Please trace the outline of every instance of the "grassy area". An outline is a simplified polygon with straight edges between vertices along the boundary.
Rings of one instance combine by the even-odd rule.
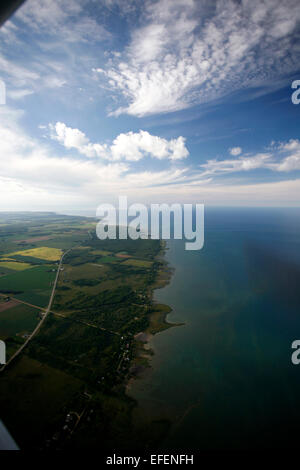
[[[147,332],[153,335],[164,330],[174,326],[174,324],[168,323],[166,320],[167,315],[171,312],[171,308],[167,305],[163,304],[155,304],[151,313],[149,325],[148,329],[147,327]]]
[[[79,266],[75,266],[65,265],[64,270],[61,276],[61,282],[66,282],[83,279],[96,279],[103,280],[103,276],[110,271],[108,266],[104,266],[100,268],[94,264],[89,263],[87,264],[82,264]]]
[[[119,263],[120,261],[121,260],[116,257],[112,256],[104,256],[100,258],[99,257],[99,261],[100,265],[102,263]]]
[[[15,295],[16,298],[23,301],[27,302],[31,304],[45,309],[48,304],[51,291],[51,290],[50,286],[49,289],[40,290],[38,289],[32,289],[34,290],[23,292],[25,293]]]
[[[4,340],[11,336],[20,335],[32,332],[36,325],[39,320],[38,316],[39,312],[38,310],[31,307],[24,305],[20,304],[4,311],[0,311],[0,339]]]
[[[111,254],[111,252],[106,250],[107,251],[103,250],[93,250],[92,249],[91,254],[96,255],[102,256],[106,256]]]

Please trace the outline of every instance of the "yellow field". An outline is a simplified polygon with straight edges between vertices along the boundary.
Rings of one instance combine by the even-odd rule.
[[[39,247],[31,249],[16,252],[12,253],[10,253],[6,256],[13,256],[18,255],[26,257],[32,257],[49,261],[56,261],[60,259],[62,252],[60,249],[47,247]]]
[[[31,264],[20,262],[8,261],[4,261],[0,260],[0,269],[2,267],[10,269],[17,271],[20,271],[33,267]]]
[[[149,261],[143,260],[133,259],[129,259],[125,261],[122,264],[131,266],[142,267],[150,268],[151,267],[153,263]]]
[[[94,229],[96,227],[97,223],[98,222],[87,222],[89,223],[85,223],[73,225],[71,226],[72,228],[89,229]]]

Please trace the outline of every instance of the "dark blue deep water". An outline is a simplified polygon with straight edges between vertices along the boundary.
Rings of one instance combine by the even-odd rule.
[[[300,337],[300,209],[212,209],[206,209],[205,222],[205,245],[201,251],[184,251],[184,240],[169,241],[166,257],[175,272],[169,285],[155,292],[156,300],[171,306],[174,310],[167,319],[172,322],[185,322],[184,326],[174,327],[155,336],[150,344],[155,353],[151,362],[152,370],[134,382],[130,392],[139,402],[139,408],[150,420],[165,418],[172,420],[172,428],[162,447],[188,449],[235,449],[297,447],[300,418],[300,367],[291,363],[291,343]]]

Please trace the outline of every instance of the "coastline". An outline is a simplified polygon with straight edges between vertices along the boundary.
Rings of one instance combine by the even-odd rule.
[[[174,310],[168,305],[159,303],[154,300],[154,292],[159,289],[162,289],[170,283],[175,270],[166,260],[165,256],[167,249],[167,243],[161,240],[161,248],[159,253],[156,258],[160,265],[157,272],[156,278],[150,289],[151,293],[151,301],[153,309],[149,317],[149,325],[145,330],[138,333],[134,336],[135,344],[134,354],[130,371],[130,375],[125,384],[125,392],[130,398],[130,391],[133,384],[151,369],[151,360],[154,354],[155,354],[150,345],[152,339],[155,335],[173,327],[185,325],[182,323],[175,323],[168,321],[167,317]]]

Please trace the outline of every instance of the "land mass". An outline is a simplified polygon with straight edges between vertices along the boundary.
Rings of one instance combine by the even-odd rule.
[[[114,448],[133,449],[155,447],[168,430],[170,423],[158,421],[136,428],[132,421],[132,411],[137,403],[126,394],[126,385],[150,362],[144,358],[145,344],[150,336],[172,326],[166,319],[170,307],[153,302],[153,289],[164,286],[172,274],[163,257],[165,246],[160,240],[98,240],[95,231],[96,221],[91,218],[44,213],[0,213],[0,339],[5,341],[7,348],[7,365],[1,370],[0,404],[1,418],[21,449],[91,449],[101,447],[108,450]]]

